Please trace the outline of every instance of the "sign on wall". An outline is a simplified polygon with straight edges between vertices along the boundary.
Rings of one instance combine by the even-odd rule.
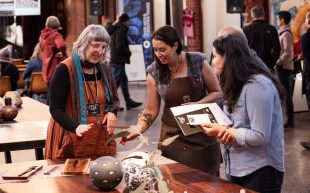
[[[0,16],[16,16],[35,15],[40,15],[40,0],[0,0]]]
[[[143,49],[141,44],[137,44],[135,45],[130,45],[129,47],[132,54],[130,58],[130,64],[126,64],[125,68],[127,76],[128,76],[128,81],[142,81],[146,80],[145,64],[144,57]]]
[[[151,37],[153,30],[153,23],[152,4],[152,0],[123,0],[124,4],[124,12],[127,13],[130,18],[130,22],[128,34],[128,38],[129,44],[133,45],[138,44],[142,45],[144,57],[144,64],[145,68],[150,65],[153,61],[152,49],[151,42]],[[131,59],[133,62],[132,58]]]

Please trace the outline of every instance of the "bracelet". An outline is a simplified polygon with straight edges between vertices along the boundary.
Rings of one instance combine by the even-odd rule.
[[[143,113],[145,114],[139,115],[139,120],[145,121],[148,126],[150,126],[152,124],[153,120],[152,119],[152,115],[149,113]]]

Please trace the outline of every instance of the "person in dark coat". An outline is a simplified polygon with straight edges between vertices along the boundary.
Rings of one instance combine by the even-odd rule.
[[[15,65],[8,62],[6,62],[0,59],[0,72],[1,70],[0,76],[9,76],[10,78],[11,88],[13,91],[17,89],[17,84],[19,77],[19,73],[17,67]]]
[[[110,65],[112,69],[113,75],[117,88],[120,86],[123,94],[126,105],[127,110],[141,106],[142,104],[141,102],[137,102],[131,99],[130,96],[128,86],[128,79],[125,70],[125,63],[130,64],[130,59],[131,53],[128,42],[127,35],[129,23],[129,16],[125,13],[119,17],[118,22],[114,25],[109,24],[106,27],[111,37],[111,41],[110,45],[111,51],[111,58]]]
[[[0,54],[0,76],[9,76],[10,78],[11,90],[13,90],[13,91],[17,89],[17,83],[19,79],[19,72],[17,68],[14,64],[11,64],[9,60],[10,56],[10,51],[2,51]]]
[[[302,94],[305,94],[307,99],[308,109],[309,113],[310,111],[310,12],[308,12],[306,16],[305,23],[307,27],[307,31],[306,32],[301,38],[301,48],[302,56],[304,60],[303,72],[302,81]],[[310,140],[306,141],[303,141],[299,143],[305,148],[305,149],[310,150]]]
[[[307,99],[308,109],[310,113],[310,12],[308,12],[306,16],[306,20],[305,20],[307,28],[307,30],[305,34],[301,37],[301,47],[302,55],[304,62],[303,70],[302,83],[302,94],[305,94]]]
[[[243,28],[243,30],[248,40],[249,48],[254,49],[258,56],[261,58],[271,71],[274,71],[274,67],[280,55],[280,50],[281,50],[278,33],[276,28],[268,23],[264,20],[265,15],[264,8],[261,5],[255,6],[251,9],[251,15],[253,18],[253,22]]]

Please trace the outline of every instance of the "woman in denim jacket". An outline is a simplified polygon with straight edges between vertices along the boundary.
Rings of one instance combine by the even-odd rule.
[[[219,76],[223,94],[224,111],[232,121],[232,125],[224,126],[215,123],[202,125],[207,134],[211,136],[217,136],[219,141],[225,145],[225,153],[224,157],[228,179],[233,182],[259,192],[280,192],[283,180],[284,170],[284,143],[283,122],[281,104],[281,100],[283,97],[283,91],[280,85],[270,72],[257,63],[254,57],[251,56],[249,47],[240,37],[228,35],[217,38],[213,43],[213,62],[215,66],[215,73]]]

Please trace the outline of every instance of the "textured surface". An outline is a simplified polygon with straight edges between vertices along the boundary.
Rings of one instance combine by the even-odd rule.
[[[286,171],[282,189],[282,193],[289,193],[293,192],[304,193],[308,193],[310,189],[310,151],[305,150],[299,143],[302,141],[306,141],[310,140],[310,113],[295,113],[295,128],[289,129],[285,132],[285,161]],[[133,83],[129,85],[131,95],[134,100],[144,102],[144,105],[136,109],[120,112],[118,114],[118,124],[136,124],[138,114],[142,111],[145,104],[146,96],[146,87],[144,83]],[[18,151],[12,152],[12,161],[17,162],[35,160],[34,150],[29,150],[27,151]],[[159,125],[160,119],[158,118],[155,123],[145,134],[145,135],[149,137],[152,142],[158,141],[159,135]],[[133,149],[137,145],[137,141],[128,142],[125,146],[119,145],[118,147],[118,151],[125,151]],[[149,146],[144,146],[143,149],[150,152],[157,148],[157,144],[150,143]],[[4,164],[4,158],[3,153],[0,153],[0,162]],[[225,178],[223,167],[221,165],[221,178]],[[125,102],[121,101],[123,108]],[[120,99],[123,100],[121,93],[120,94]]]

